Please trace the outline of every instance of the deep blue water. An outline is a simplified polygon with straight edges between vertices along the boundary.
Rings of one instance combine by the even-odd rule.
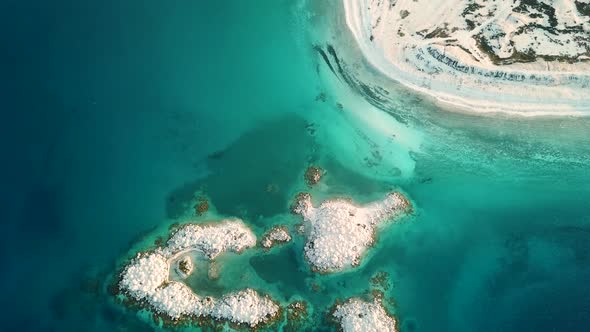
[[[274,216],[284,213],[294,191],[302,188],[301,173],[309,163],[321,164],[328,172],[318,196],[347,195],[366,202],[395,187],[404,190],[416,205],[416,214],[380,235],[377,246],[360,269],[342,275],[319,277],[304,268],[297,244],[240,261],[260,279],[260,285],[284,302],[294,295],[309,299],[317,312],[310,330],[326,329],[320,315],[337,297],[357,296],[370,288],[368,280],[377,271],[388,271],[393,285],[386,295],[395,299],[394,310],[403,331],[587,331],[590,324],[590,140],[588,119],[492,119],[446,113],[412,95],[392,93],[382,110],[370,105],[371,96],[341,77],[334,77],[314,47],[332,42],[353,75],[357,59],[347,56],[340,36],[309,29],[322,29],[330,20],[319,14],[327,10],[337,12],[338,2],[266,1],[47,1],[7,0],[0,3],[2,137],[2,225],[0,291],[0,331],[143,331],[151,328],[133,314],[112,305],[104,286],[118,258],[152,229],[182,214],[195,191],[204,189],[220,213],[242,217],[260,232]],[[386,127],[394,121],[399,135],[392,138],[375,128],[373,118]],[[408,148],[397,140],[402,136],[420,146]],[[311,290],[310,283],[319,284],[320,292]]]

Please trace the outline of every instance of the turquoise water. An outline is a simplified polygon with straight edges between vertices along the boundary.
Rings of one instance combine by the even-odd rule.
[[[300,221],[286,212],[294,193],[307,189],[302,178],[307,165],[318,164],[328,172],[320,185],[311,190],[315,199],[347,195],[362,203],[376,199],[394,188],[406,192],[415,205],[415,213],[381,232],[377,244],[357,270],[324,277],[311,273],[301,257],[302,238],[267,253],[254,251],[221,259],[221,279],[204,285],[196,279],[193,286],[213,295],[244,287],[256,287],[284,303],[299,297],[310,302],[313,312],[305,327],[312,331],[331,330],[323,315],[335,300],[364,294],[375,287],[369,279],[379,271],[388,272],[387,305],[400,321],[401,331],[585,331],[590,321],[590,203],[590,120],[575,118],[525,119],[477,117],[448,112],[384,79],[363,62],[343,24],[339,2],[299,1],[215,2],[107,1],[95,2],[65,1],[6,1],[0,5],[5,43],[2,120],[4,233],[0,254],[6,268],[0,279],[3,331],[146,331],[151,325],[115,304],[106,289],[110,275],[136,246],[146,246],[171,223],[188,218],[196,192],[208,195],[215,215],[243,217],[259,235],[271,224],[294,225]]]

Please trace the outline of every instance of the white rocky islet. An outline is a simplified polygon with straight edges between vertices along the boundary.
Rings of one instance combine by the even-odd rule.
[[[332,315],[339,325],[340,329],[344,332],[397,332],[396,320],[386,312],[379,300],[374,300],[370,303],[357,298],[350,298],[342,304],[336,305]]]
[[[186,317],[202,317],[206,316],[252,327],[268,322],[277,317],[280,311],[280,306],[267,296],[263,296],[251,289],[243,290],[227,294],[218,299],[207,297],[201,297],[193,292],[188,286],[181,282],[169,280],[170,266],[174,259],[191,251],[195,251],[211,259],[227,251],[240,252],[247,248],[255,247],[256,237],[248,227],[240,220],[228,220],[212,224],[189,224],[180,227],[163,248],[158,248],[152,252],[140,254],[130,262],[122,272],[119,287],[125,294],[137,301],[145,301],[156,312],[165,315],[174,320],[179,320]]]
[[[310,194],[299,194],[291,210],[303,217],[303,232],[306,239],[304,250],[305,257],[313,270],[325,273],[338,272],[359,265],[362,258],[369,248],[374,244],[377,228],[384,222],[392,219],[403,214],[411,208],[410,202],[400,193],[395,192],[387,195],[384,200],[373,202],[363,206],[358,206],[350,200],[342,199],[333,199],[322,202],[317,208],[313,206]]]

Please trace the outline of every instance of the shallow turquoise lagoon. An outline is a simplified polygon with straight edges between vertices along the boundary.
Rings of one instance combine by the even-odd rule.
[[[590,314],[590,120],[582,118],[553,118],[539,119],[472,116],[448,112],[386,80],[364,63],[343,23],[340,1],[109,1],[93,2],[65,1],[42,2],[32,1],[6,1],[0,6],[7,47],[3,53],[5,68],[2,132],[6,158],[3,166],[4,240],[0,246],[5,268],[1,276],[2,331],[145,331],[155,328],[149,319],[114,302],[107,289],[113,273],[134,251],[148,247],[174,223],[191,220],[196,195],[207,195],[213,211],[197,221],[224,215],[243,218],[259,236],[272,224],[295,225],[301,221],[288,210],[295,193],[310,190],[316,202],[332,197],[350,197],[361,204],[380,198],[390,190],[401,190],[413,201],[415,213],[387,227],[359,268],[340,274],[322,276],[311,272],[302,257],[303,238],[267,252],[254,250],[220,259],[222,275],[215,282],[196,276],[188,281],[195,289],[211,296],[246,287],[256,287],[284,304],[299,298],[309,302],[313,312],[300,330],[332,331],[324,315],[335,301],[379,289],[385,292],[387,308],[398,318],[401,331],[587,331]],[[327,172],[320,184],[309,190],[302,178],[306,167],[319,164]],[[377,286],[370,278],[386,271],[386,285]]]

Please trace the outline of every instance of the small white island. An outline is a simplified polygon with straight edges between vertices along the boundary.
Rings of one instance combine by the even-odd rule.
[[[195,317],[208,317],[251,327],[267,323],[277,318],[280,312],[280,306],[267,296],[263,296],[251,289],[247,289],[227,294],[218,299],[210,297],[202,297],[195,293],[184,283],[170,279],[170,271],[173,264],[187,276],[195,268],[190,260],[189,253],[201,255],[211,260],[228,251],[239,253],[256,245],[256,237],[248,227],[240,220],[227,220],[209,224],[188,224],[180,227],[163,248],[159,248],[151,252],[139,254],[126,267],[120,276],[119,287],[125,295],[136,301],[146,303],[157,313],[164,315],[174,321]]]
[[[286,226],[273,226],[268,232],[264,234],[262,239],[261,244],[263,248],[268,249],[278,244],[285,243],[291,241],[291,237],[288,230]]]
[[[303,231],[306,239],[304,256],[314,271],[325,273],[339,272],[358,265],[366,251],[374,244],[377,228],[387,221],[402,215],[411,209],[411,204],[401,193],[395,192],[387,195],[385,199],[362,206],[358,206],[348,199],[336,199],[324,201],[317,208],[313,206],[310,195],[305,193],[299,194],[292,208],[293,212],[302,216],[304,220]]]
[[[373,302],[367,302],[357,298],[350,298],[342,304],[336,305],[334,310],[332,316],[339,325],[341,331],[346,332],[397,332],[396,321],[393,317],[386,312],[379,300],[373,300]]]

